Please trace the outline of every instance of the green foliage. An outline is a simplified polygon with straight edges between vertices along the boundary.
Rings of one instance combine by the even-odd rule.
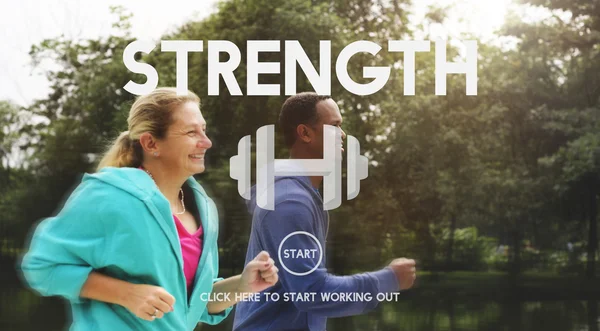
[[[445,22],[444,8],[431,8],[424,21],[409,29],[409,1],[228,0],[219,2],[217,11],[206,19],[187,22],[160,39],[207,40],[229,40],[236,44],[245,60],[247,40],[298,40],[318,68],[319,40],[332,40],[332,69],[339,51],[354,40],[371,40],[385,47],[377,57],[358,53],[348,64],[349,75],[361,83],[364,66],[394,66],[388,84],[375,95],[357,96],[345,91],[334,77],[331,92],[343,112],[345,132],[360,139],[362,152],[370,157],[369,178],[361,183],[361,195],[332,212],[328,254],[333,271],[343,273],[373,269],[398,256],[414,257],[426,268],[483,270],[490,266],[519,273],[519,269],[580,271],[581,260],[563,252],[568,242],[577,242],[588,255],[597,248],[588,228],[596,222],[600,143],[600,78],[599,17],[593,6],[580,1],[547,0],[526,2],[553,10],[553,16],[540,22],[526,23],[518,17],[510,18],[502,32],[517,39],[516,48],[504,48],[479,42],[478,96],[466,96],[464,75],[449,75],[447,96],[434,96],[435,77],[434,52],[416,54],[416,96],[402,96],[403,55],[384,51],[388,39],[411,39],[414,34],[430,31],[429,25]],[[141,83],[145,77],[128,72],[122,62],[122,51],[131,42],[130,13],[116,6],[112,36],[89,40],[68,40],[63,35],[32,46],[30,54],[34,64],[53,62],[56,68],[45,73],[51,84],[51,93],[22,110],[7,102],[0,102],[0,151],[21,150],[18,165],[7,166],[12,153],[1,153],[0,179],[8,190],[1,190],[0,203],[3,231],[20,242],[31,224],[55,211],[83,172],[91,171],[107,143],[126,128],[126,119],[133,97],[121,88],[130,80]],[[208,96],[207,51],[189,55],[189,87],[202,98],[202,109],[214,147],[207,153],[207,173],[199,176],[219,206],[221,218],[221,264],[227,274],[237,272],[243,265],[250,221],[234,182],[229,177],[228,159],[237,152],[238,139],[254,132],[262,125],[275,123],[284,96],[231,96],[220,80],[220,96]],[[161,86],[175,85],[175,54],[156,51],[141,58],[158,69]],[[246,92],[246,64],[244,60],[234,73],[242,91]],[[281,52],[261,54],[261,61],[284,62],[283,42]],[[313,90],[306,77],[298,71],[297,91]],[[283,87],[283,75],[261,75],[261,83],[279,83]],[[283,158],[288,155],[279,136],[276,142],[276,157]],[[448,60],[458,60],[458,49],[448,46]],[[495,253],[498,244],[511,248],[506,255]]]
[[[494,258],[497,254],[497,239],[479,235],[478,231],[476,227],[465,227],[467,228],[456,229],[453,236],[454,246],[451,264],[451,268],[457,270],[487,271],[490,260]],[[442,228],[438,230],[432,228],[436,244],[442,249],[447,247],[450,237],[450,232],[448,228]],[[443,265],[447,257],[444,250],[440,250],[436,257],[437,261],[436,265]]]

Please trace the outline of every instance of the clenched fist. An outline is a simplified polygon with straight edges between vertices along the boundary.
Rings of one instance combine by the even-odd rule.
[[[246,266],[242,272],[239,291],[245,293],[254,293],[262,291],[274,285],[278,282],[278,268],[274,265],[274,261],[266,251],[262,251],[251,261]]]
[[[416,278],[416,271],[415,262],[413,259],[399,258],[393,260],[389,265],[395,273],[398,279],[400,286],[400,290],[403,290],[411,288]]]
[[[154,320],[156,318],[162,318],[167,313],[171,312],[175,303],[175,298],[164,289],[158,286],[139,284],[133,284],[129,289],[123,306],[140,318],[150,321]]]

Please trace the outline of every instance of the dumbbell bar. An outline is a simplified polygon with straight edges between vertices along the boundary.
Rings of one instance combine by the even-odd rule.
[[[309,176],[324,176],[324,210],[335,209],[341,205],[341,163],[342,159],[341,150],[342,143],[341,138],[341,128],[324,124],[324,137],[323,141],[324,152],[323,159],[274,159],[274,124],[261,127],[257,131],[257,166],[256,170],[257,180],[257,205],[263,209],[274,210],[274,177],[279,176],[292,176],[296,175]],[[354,136],[347,136],[347,171],[347,199],[354,199],[360,191],[360,180],[366,179],[368,175],[368,159],[360,153],[360,144]],[[238,155],[230,157],[230,177],[238,181],[238,192],[244,199],[249,200],[251,193],[250,173],[251,169],[251,139],[249,135],[241,138],[238,144]]]

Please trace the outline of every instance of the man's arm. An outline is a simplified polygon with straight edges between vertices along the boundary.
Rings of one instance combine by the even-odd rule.
[[[287,293],[298,293],[302,295],[309,295],[310,300],[292,300],[299,310],[330,317],[350,316],[360,314],[376,307],[378,302],[376,297],[378,293],[388,293],[398,291],[400,287],[397,275],[393,268],[389,267],[378,271],[357,274],[349,276],[336,276],[328,273],[324,265],[322,260],[315,271],[305,275],[297,275],[293,273],[305,273],[317,265],[321,252],[317,251],[316,254],[304,254],[300,257],[292,258],[290,253],[292,249],[299,249],[302,253],[311,252],[319,246],[310,236],[299,234],[288,237],[281,248],[282,252],[281,259],[278,255],[280,245],[284,238],[293,232],[302,231],[316,236],[313,217],[309,208],[301,202],[287,201],[277,205],[274,211],[267,213],[260,223],[260,236],[266,249],[274,259],[280,271],[279,275],[282,285]],[[325,296],[333,293],[339,294],[346,293],[357,293],[371,297],[370,301],[365,300],[353,301],[334,301],[338,298],[326,300]],[[289,269],[293,274],[283,267],[282,262]]]

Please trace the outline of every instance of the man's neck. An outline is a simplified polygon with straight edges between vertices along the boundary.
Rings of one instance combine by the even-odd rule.
[[[306,152],[301,150],[293,149],[293,147],[290,151],[290,159],[311,159],[315,157],[310,157],[309,153]],[[319,188],[323,178],[322,176],[308,176],[310,180],[312,186],[317,189]]]

